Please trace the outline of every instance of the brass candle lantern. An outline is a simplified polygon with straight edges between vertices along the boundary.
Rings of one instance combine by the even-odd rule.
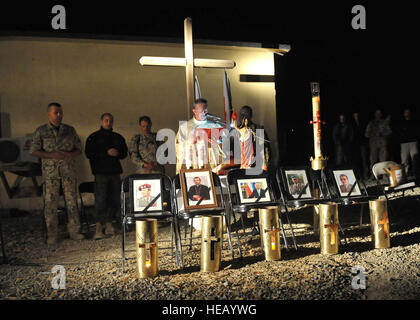
[[[260,209],[259,208],[260,230],[263,241],[263,248],[265,253],[265,257],[266,261],[273,261],[280,260],[281,256],[280,237],[280,228],[278,216],[278,208],[274,206]]]
[[[371,225],[372,241],[375,248],[390,248],[390,234],[388,214],[387,205],[386,199],[378,199],[369,201],[370,217],[371,221]]]
[[[221,256],[222,230],[222,216],[207,216],[202,218],[202,230],[201,253],[201,272],[216,272],[220,270]]]
[[[137,268],[137,274],[138,278],[149,278],[157,276],[158,272],[158,255],[157,246],[158,242],[157,231],[157,219],[144,219],[142,220],[136,221],[136,246]]]
[[[403,182],[404,182],[405,178],[405,172],[404,165],[400,165],[398,164],[393,166],[392,166],[389,168],[384,168],[384,170],[388,176],[389,178],[391,188],[392,187],[394,187],[398,185]]]
[[[327,164],[327,159],[322,155],[321,144],[321,125],[325,125],[325,122],[321,121],[320,104],[320,87],[319,83],[315,82],[311,82],[312,103],[313,113],[313,119],[310,123],[313,125],[314,139],[314,158],[311,158],[312,169],[316,171],[325,168]]]
[[[320,220],[319,218],[320,228],[320,234],[321,254],[337,254],[338,252],[339,239],[338,236],[338,205],[334,203],[330,203],[326,204],[319,204],[319,212]]]
[[[319,209],[318,205],[314,205],[313,208],[313,231],[315,236],[319,236]],[[320,192],[318,188],[315,188],[314,191],[314,199],[319,199],[319,196]]]

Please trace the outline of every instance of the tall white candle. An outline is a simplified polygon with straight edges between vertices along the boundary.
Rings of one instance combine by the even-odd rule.
[[[205,146],[203,141],[202,140],[198,140],[196,146],[197,146],[198,160],[198,166],[199,168],[203,168],[204,166],[204,150]]]
[[[313,126],[314,134],[314,145],[315,159],[319,159],[321,156],[321,131],[320,104],[320,100],[319,96],[316,96],[312,98],[313,110],[313,120],[314,128]]]
[[[188,142],[186,144],[185,156],[186,162],[186,168],[189,169],[192,167],[192,144]]]

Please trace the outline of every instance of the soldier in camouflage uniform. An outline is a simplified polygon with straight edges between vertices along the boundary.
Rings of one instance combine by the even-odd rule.
[[[140,133],[133,136],[130,142],[129,150],[129,154],[132,161],[137,167],[136,173],[140,174],[159,173],[164,173],[164,167],[157,162],[156,157],[156,153],[160,143],[156,141],[156,133],[152,133],[151,130],[152,123],[150,118],[146,116],[142,116],[139,120],[139,127],[141,131]]]
[[[52,103],[48,105],[47,115],[50,122],[37,128],[33,136],[30,151],[31,154],[42,159],[42,171],[44,183],[44,200],[45,204],[44,211],[48,235],[48,244],[55,244],[58,240],[58,220],[57,209],[59,197],[60,185],[61,183],[64,195],[68,218],[67,228],[71,239],[76,240],[80,240],[85,237],[79,232],[80,228],[79,212],[77,205],[77,189],[75,171],[75,157],[81,154],[81,142],[74,128],[62,123],[63,113],[62,106],[58,103]]]
[[[389,125],[389,120],[385,119],[382,119],[382,112],[378,109],[375,113],[375,119],[371,120],[367,126],[365,136],[369,138],[370,152],[370,169],[372,169],[373,165],[378,162],[387,161],[388,157],[387,141],[392,132]]]

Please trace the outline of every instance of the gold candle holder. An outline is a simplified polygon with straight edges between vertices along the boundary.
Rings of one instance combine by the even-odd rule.
[[[273,261],[280,260],[281,256],[280,237],[280,228],[278,216],[278,208],[274,206],[260,209],[259,210],[260,228],[263,241],[263,248],[265,253],[265,257],[266,261]]]
[[[201,272],[215,272],[219,271],[220,267],[221,259],[222,225],[222,216],[207,216],[202,218],[202,226],[201,257]]]
[[[138,278],[149,278],[157,276],[158,272],[158,254],[157,247],[158,241],[157,232],[158,228],[156,219],[144,219],[142,220],[136,221],[136,246],[137,268],[137,274]]]
[[[388,214],[387,205],[386,199],[378,199],[376,200],[370,200],[369,203],[371,225],[372,241],[375,248],[390,248],[390,234]]]
[[[337,254],[338,252],[339,239],[338,236],[338,205],[334,203],[329,203],[325,204],[319,204],[319,212],[320,220],[319,218],[320,228],[320,234],[321,254]]]
[[[312,169],[316,171],[321,170],[327,166],[327,164],[328,158],[326,157],[321,156],[321,157],[315,159],[311,157],[310,159],[311,163],[311,165]]]
[[[318,205],[314,205],[313,208],[313,231],[315,236],[319,236],[319,209]],[[319,199],[320,192],[318,188],[315,188],[314,191],[314,199]]]

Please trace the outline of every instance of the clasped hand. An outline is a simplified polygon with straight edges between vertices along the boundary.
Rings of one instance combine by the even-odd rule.
[[[107,154],[113,157],[118,157],[119,153],[117,149],[113,148],[107,150]]]

